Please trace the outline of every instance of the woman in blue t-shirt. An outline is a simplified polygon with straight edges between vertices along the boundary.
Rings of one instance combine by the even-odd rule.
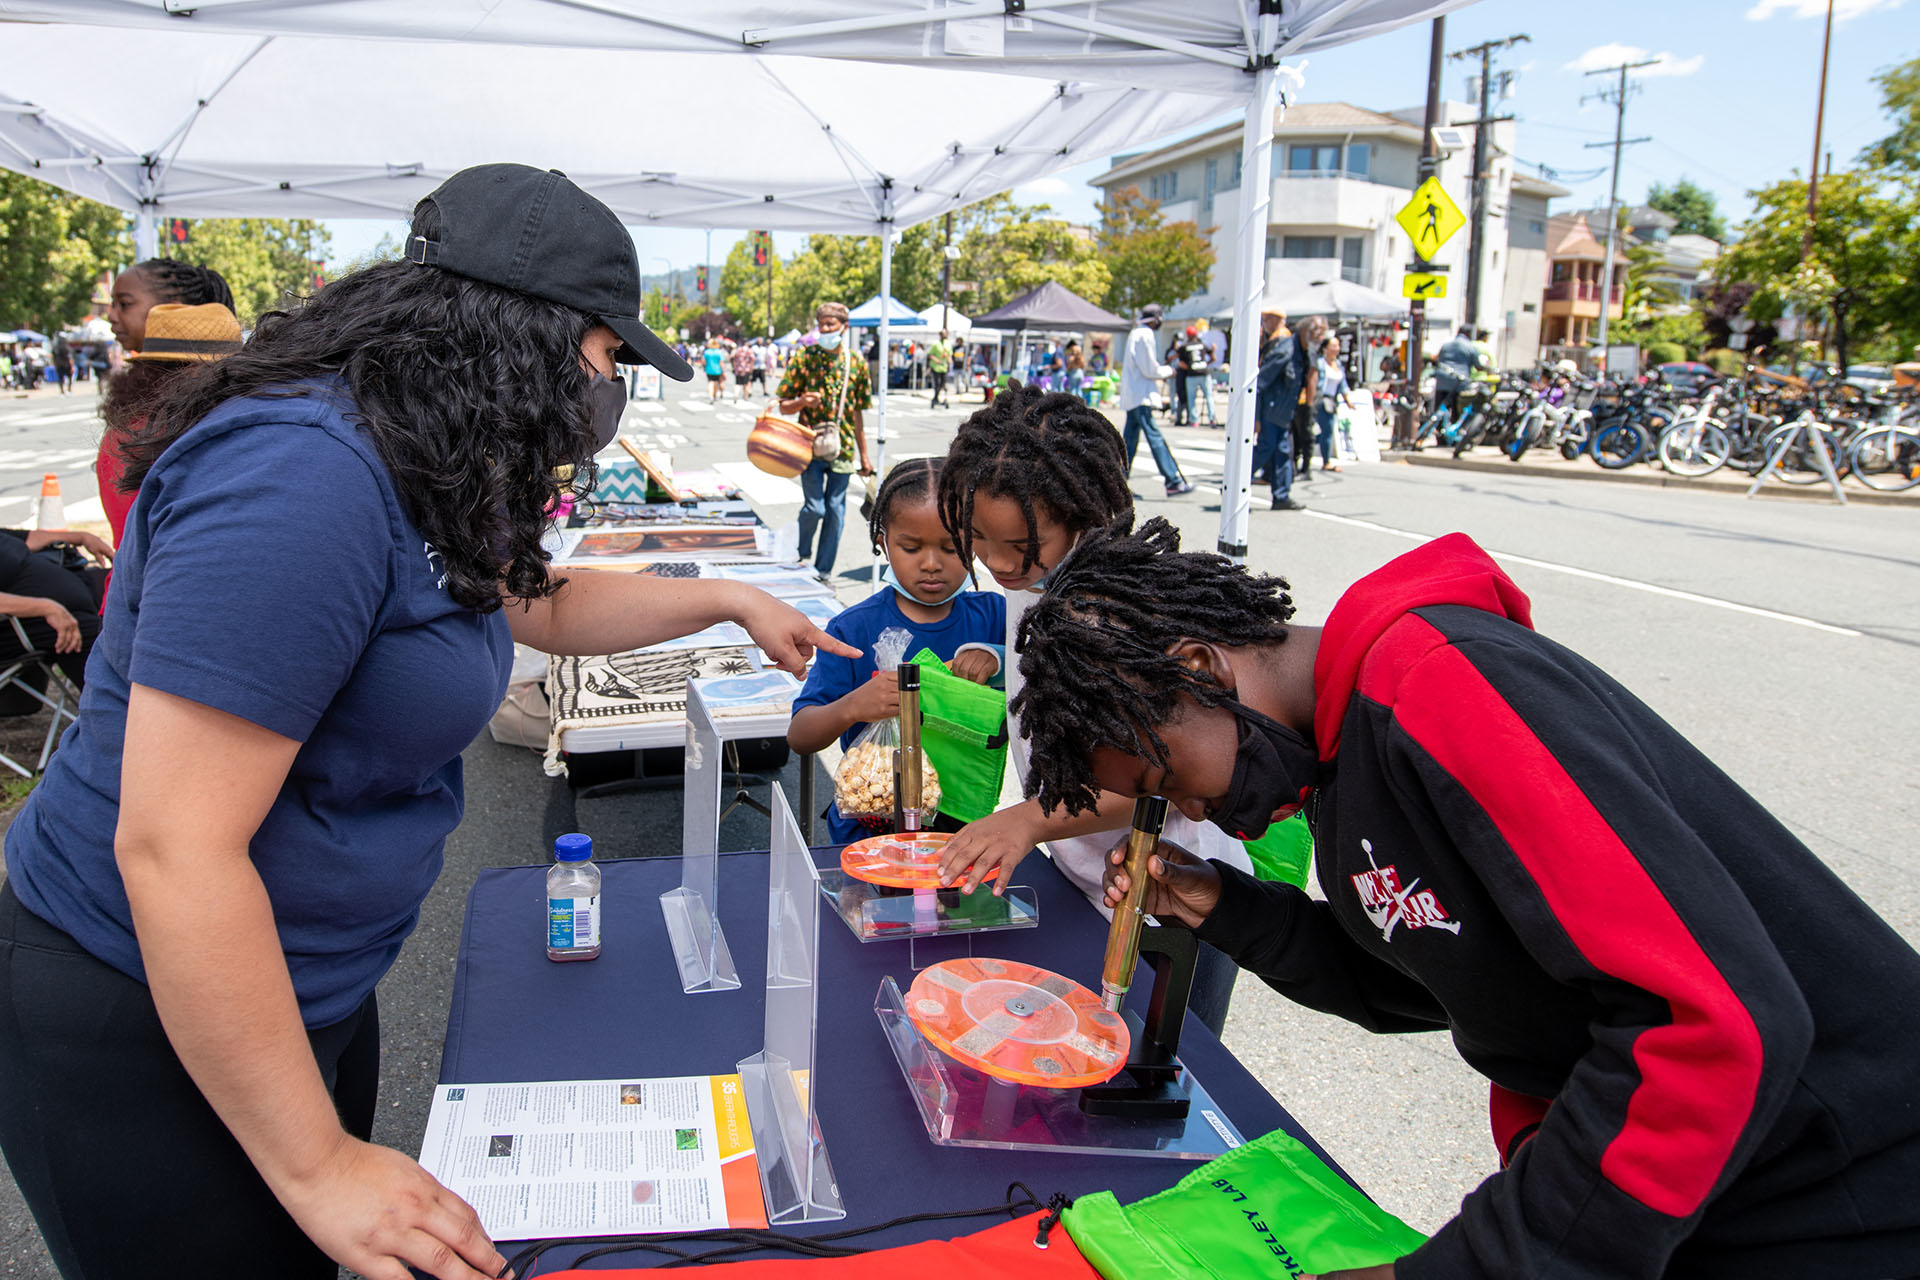
[[[472,1210],[404,1154],[369,1143],[380,1060],[374,989],[413,927],[463,807],[460,755],[502,699],[515,640],[555,653],[617,653],[733,619],[780,665],[798,673],[812,648],[853,655],[788,606],[738,584],[584,572],[550,575],[540,541],[555,505],[613,437],[626,400],[614,363],[649,364],[684,382],[692,372],[640,323],[636,251],[615,214],[557,173],[491,164],[456,174],[415,208],[407,257],[339,279],[290,311],[265,315],[242,351],[183,378],[124,445],[123,488],[137,492],[75,727],[6,837],[6,884],[0,888],[0,1145],[63,1276],[126,1276],[186,1264],[203,1274],[333,1278],[337,1262],[368,1276],[400,1275],[404,1263],[448,1280],[497,1275],[504,1265]]]
[[[870,652],[877,637],[891,627],[912,632],[908,656],[928,648],[958,675],[986,685],[1000,669],[1006,605],[1003,595],[968,590],[968,569],[941,521],[935,498],[940,459],[922,458],[901,463],[890,472],[875,497],[869,525],[874,547],[887,557],[886,587],[828,622],[827,633],[862,651],[853,660],[824,652],[815,661],[802,692],[795,700],[787,741],[797,752],[816,753],[837,739],[845,750],[868,724],[896,716],[900,703],[896,676],[878,672]],[[843,844],[872,833],[841,813],[836,803],[826,811],[832,841]]]

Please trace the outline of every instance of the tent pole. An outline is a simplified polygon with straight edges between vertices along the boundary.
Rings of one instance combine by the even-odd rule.
[[[1262,64],[1256,71],[1244,122],[1240,222],[1230,350],[1230,397],[1218,553],[1245,564],[1248,550],[1252,456],[1257,429],[1256,388],[1258,369],[1259,315],[1265,284],[1265,246],[1271,198],[1271,154],[1278,69],[1271,56],[1278,43],[1278,6],[1259,0],[1258,37]]]
[[[881,233],[880,281],[881,309],[878,330],[877,380],[875,389],[878,447],[877,472],[884,473],[886,457],[888,385],[888,349],[890,326],[891,276],[894,232],[891,224],[884,224]]]
[[[136,261],[146,261],[158,256],[158,233],[156,216],[149,211],[141,210],[133,213],[133,234]]]

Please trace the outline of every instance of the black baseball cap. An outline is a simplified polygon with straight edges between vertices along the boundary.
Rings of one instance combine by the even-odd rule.
[[[405,255],[413,261],[587,312],[612,329],[625,344],[614,356],[621,363],[650,365],[674,380],[690,381],[692,368],[639,319],[642,304],[637,254],[630,236],[613,211],[559,172],[497,162],[458,171],[425,198],[439,213],[438,239],[410,236]]]

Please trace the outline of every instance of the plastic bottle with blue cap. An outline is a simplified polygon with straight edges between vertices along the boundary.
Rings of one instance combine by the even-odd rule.
[[[547,917],[547,958],[557,962],[595,959],[601,951],[601,916],[600,899],[602,880],[600,869],[592,862],[593,844],[590,836],[574,833],[557,837],[554,847],[555,863],[549,870],[546,881]]]

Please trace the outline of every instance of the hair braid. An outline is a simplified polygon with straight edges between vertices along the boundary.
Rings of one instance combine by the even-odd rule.
[[[901,462],[892,468],[880,485],[871,505],[868,522],[872,547],[876,553],[884,552],[884,542],[894,503],[932,494],[943,462],[937,458],[916,458]]]
[[[136,264],[135,269],[149,285],[161,302],[191,305],[221,304],[233,311],[234,298],[230,288],[222,276],[211,268],[168,258],[152,258]]]
[[[1157,729],[1174,717],[1184,696],[1204,706],[1218,706],[1232,697],[1214,679],[1168,652],[1178,641],[1195,640],[1233,648],[1284,642],[1293,608],[1284,579],[1252,573],[1217,554],[1179,551],[1179,531],[1157,516],[1135,533],[1112,529],[1089,533],[1020,622],[1017,640],[1023,688],[1010,707],[1033,748],[1025,791],[1049,812],[1063,804],[1072,815],[1095,807],[1100,791],[1089,763],[1094,749],[1104,746],[1165,766],[1167,748]]]
[[[1029,540],[1022,573],[1034,566],[1038,543],[1038,515],[1040,507],[1074,534],[1132,519],[1132,499],[1121,438],[1109,421],[1072,394],[1047,392],[1012,380],[987,406],[971,415],[959,428],[939,478],[938,499],[941,521],[953,535],[962,559],[972,564],[972,526],[976,494],[984,493],[1018,502],[1025,517]]]

